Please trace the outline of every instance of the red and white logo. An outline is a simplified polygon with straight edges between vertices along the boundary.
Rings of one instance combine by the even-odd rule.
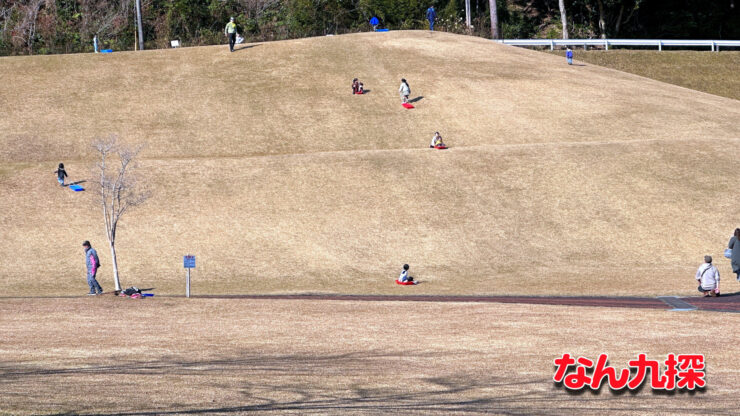
[[[638,354],[637,359],[628,361],[628,368],[624,368],[618,371],[613,367],[608,365],[608,354],[600,354],[595,361],[584,357],[573,358],[570,354],[566,353],[554,360],[555,367],[554,382],[560,383],[570,390],[580,390],[587,388],[598,391],[604,382],[613,390],[621,390],[626,387],[633,391],[645,383],[649,369],[650,374],[650,385],[652,389],[669,391],[680,390],[691,390],[704,388],[706,384],[704,354],[668,354],[666,360],[661,363],[657,360],[648,360],[646,354]],[[574,371],[569,371],[574,367]]]

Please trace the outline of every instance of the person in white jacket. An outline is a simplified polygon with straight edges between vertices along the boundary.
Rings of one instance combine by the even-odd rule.
[[[403,269],[397,281],[401,283],[415,283],[414,278],[408,275],[409,265],[404,263],[403,268]]]
[[[407,103],[410,95],[410,88],[406,80],[407,79],[403,79],[402,78],[401,83],[399,90],[400,95],[403,103]]]
[[[698,291],[703,293],[704,297],[715,296],[720,296],[720,274],[717,268],[712,265],[712,257],[707,254],[704,258],[704,263],[697,270],[695,278],[699,282]]]
[[[435,132],[435,133],[430,143],[430,148],[435,148],[436,146],[445,147],[445,145],[439,132]]]

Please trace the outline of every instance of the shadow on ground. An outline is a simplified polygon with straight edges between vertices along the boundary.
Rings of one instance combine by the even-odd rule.
[[[126,391],[120,391],[120,401],[89,403],[81,400],[64,403],[69,392],[54,390],[55,397],[47,398],[57,406],[74,410],[55,414],[59,416],[82,414],[142,416],[188,414],[238,414],[250,412],[268,413],[273,412],[304,414],[448,414],[452,413],[520,415],[539,414],[588,414],[597,409],[610,414],[627,413],[634,409],[636,397],[626,398],[609,393],[595,394],[588,392],[575,397],[556,387],[549,378],[526,376],[507,377],[500,375],[481,376],[458,374],[436,377],[416,377],[411,383],[403,382],[401,375],[418,372],[419,363],[403,363],[396,360],[405,353],[370,352],[320,356],[296,355],[258,356],[211,360],[188,360],[166,359],[154,361],[127,361],[114,365],[85,366],[54,369],[26,369],[0,364],[0,391],[13,384],[55,383],[73,388],[77,377],[94,379],[103,384],[109,378],[113,384],[125,374],[139,377],[134,390],[143,397],[130,397]],[[147,384],[159,382],[165,376],[170,376],[189,384],[188,376],[204,391],[227,391],[230,396],[239,395],[239,405],[222,405],[205,400],[203,404],[186,404],[178,395],[177,386],[172,385],[173,399],[158,397],[158,403],[169,403],[150,408]],[[731,414],[735,404],[721,397],[714,397],[711,408],[687,409],[681,403],[647,391],[639,394],[640,405],[672,414]],[[393,373],[399,373],[399,385],[389,386],[374,382],[372,376],[379,372],[386,378]],[[445,359],[443,355],[424,356],[431,362]],[[371,376],[360,383],[352,381],[352,376]],[[337,382],[337,377],[346,378],[347,383]]]

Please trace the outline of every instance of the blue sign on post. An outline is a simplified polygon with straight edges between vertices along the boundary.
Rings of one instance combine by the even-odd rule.
[[[184,268],[188,269],[187,270],[186,289],[186,297],[189,298],[190,296],[190,288],[191,284],[190,273],[191,273],[190,269],[195,268],[195,261],[196,259],[194,255],[185,255],[183,258]]]

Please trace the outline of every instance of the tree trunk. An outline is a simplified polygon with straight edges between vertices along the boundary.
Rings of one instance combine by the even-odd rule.
[[[623,12],[624,14],[624,7],[625,9],[624,3],[622,3],[620,9],[618,17],[616,23],[615,27],[615,31],[613,35],[616,38],[618,36],[622,22]]]
[[[559,5],[561,17],[562,25],[563,39],[569,39],[569,35],[567,25],[566,9],[565,7],[564,0],[559,0]]]
[[[109,241],[109,244],[111,252],[111,263],[113,271],[115,288],[116,291],[120,291],[121,289],[119,274],[117,266],[117,258],[115,249],[115,245],[113,241]]]
[[[598,0],[597,3],[598,3],[599,13],[599,18],[598,25],[601,33],[601,37],[602,39],[606,39],[606,33],[605,12],[604,7],[603,0]]]
[[[137,17],[137,28],[138,32],[139,50],[144,50],[144,42],[142,25],[141,4],[140,0],[135,0],[136,11]]]
[[[472,26],[471,19],[471,7],[470,0],[465,0],[466,21],[466,27],[469,28]]]
[[[490,9],[491,27],[491,34],[493,39],[499,39],[500,37],[499,33],[498,22],[497,7],[496,0],[489,0]]]

